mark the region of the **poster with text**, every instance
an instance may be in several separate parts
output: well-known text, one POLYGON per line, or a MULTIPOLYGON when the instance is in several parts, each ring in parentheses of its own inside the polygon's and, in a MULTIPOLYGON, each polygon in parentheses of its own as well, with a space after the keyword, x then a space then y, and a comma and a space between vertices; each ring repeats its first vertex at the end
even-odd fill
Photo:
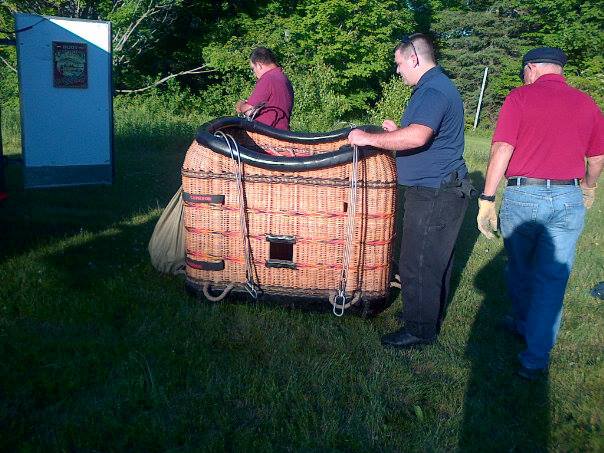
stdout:
POLYGON ((65 42, 53 42, 54 88, 88 88, 87 45, 83 43, 65 42))

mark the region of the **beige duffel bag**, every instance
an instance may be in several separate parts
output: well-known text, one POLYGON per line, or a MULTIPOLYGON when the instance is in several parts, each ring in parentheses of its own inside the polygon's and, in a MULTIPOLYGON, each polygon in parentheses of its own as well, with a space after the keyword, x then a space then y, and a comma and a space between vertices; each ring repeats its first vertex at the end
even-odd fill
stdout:
POLYGON ((164 210, 156 225, 148 245, 148 249, 152 264, 159 272, 170 274, 185 274, 185 236, 183 216, 182 185, 172 198, 164 210))

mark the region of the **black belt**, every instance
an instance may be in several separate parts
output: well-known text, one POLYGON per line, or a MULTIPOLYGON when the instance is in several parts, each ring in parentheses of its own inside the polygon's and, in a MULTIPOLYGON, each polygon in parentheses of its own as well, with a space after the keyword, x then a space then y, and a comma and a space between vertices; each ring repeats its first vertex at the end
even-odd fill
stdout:
POLYGON ((570 185, 579 186, 581 180, 577 178, 564 180, 552 179, 526 178, 528 177, 513 177, 507 179, 508 186, 540 185, 546 185, 544 186, 555 185, 570 185))

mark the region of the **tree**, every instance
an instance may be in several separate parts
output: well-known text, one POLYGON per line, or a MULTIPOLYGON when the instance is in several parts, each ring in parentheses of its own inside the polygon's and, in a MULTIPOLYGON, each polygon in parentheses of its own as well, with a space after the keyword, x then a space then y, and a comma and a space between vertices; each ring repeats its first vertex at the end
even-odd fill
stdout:
POLYGON ((521 84, 518 75, 520 67, 519 59, 523 49, 521 35, 523 25, 513 11, 500 8, 491 8, 484 11, 454 10, 444 10, 437 14, 434 29, 438 38, 440 62, 453 79, 462 95, 468 119, 475 114, 485 65, 489 67, 489 81, 484 94, 481 117, 489 124, 495 120, 500 106, 510 89, 521 84))
POLYGON ((336 95, 345 96, 347 106, 342 107, 353 114, 366 111, 376 99, 380 89, 379 83, 390 76, 392 65, 392 52, 402 32, 414 30, 413 20, 410 10, 400 7, 400 3, 392 0, 305 0, 297 2, 269 2, 253 15, 243 12, 232 19, 223 19, 217 23, 221 29, 222 37, 208 44, 202 39, 192 45, 208 64, 222 71, 225 79, 247 76, 247 59, 252 48, 257 45, 265 45, 275 50, 290 73, 313 74, 316 67, 322 66, 331 69, 333 76, 330 82, 330 88, 336 95), (276 7, 285 3, 289 8, 276 7))
POLYGON ((135 85, 147 82, 156 76, 157 68, 153 68, 156 72, 152 75, 146 75, 137 69, 142 65, 142 57, 153 52, 158 47, 160 42, 167 40, 171 32, 171 27, 177 16, 182 0, 9 0, 1 7, 3 28, 6 32, 14 28, 11 14, 17 11, 43 15, 50 15, 98 20, 107 20, 112 22, 113 36, 113 63, 117 84, 128 83, 135 85))
POLYGON ((585 90, 594 97, 601 107, 604 105, 604 60, 602 56, 604 51, 604 6, 601 0, 538 0, 531 2, 522 2, 518 0, 508 0, 509 5, 516 9, 527 31, 522 35, 528 46, 554 46, 562 48, 568 56, 569 60, 565 68, 565 73, 569 81, 577 87, 585 90))

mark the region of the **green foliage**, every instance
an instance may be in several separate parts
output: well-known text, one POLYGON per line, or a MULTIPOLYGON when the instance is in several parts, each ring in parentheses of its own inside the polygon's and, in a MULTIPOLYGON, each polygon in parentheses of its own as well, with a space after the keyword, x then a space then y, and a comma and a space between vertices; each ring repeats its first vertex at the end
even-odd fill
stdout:
MULTIPOLYGON (((175 0, 5 0, 0 7, 0 30, 14 29, 11 14, 16 10, 34 13, 111 20, 114 34, 114 84, 117 89, 136 89, 149 85, 164 76, 203 65, 213 72, 179 78, 177 84, 200 97, 193 99, 200 111, 214 116, 232 114, 235 101, 248 95, 255 81, 248 68, 248 55, 255 46, 264 45, 275 51, 294 85, 297 95, 293 124, 298 128, 307 121, 296 117, 313 118, 312 128, 325 128, 337 123, 396 107, 386 105, 389 94, 383 93, 393 72, 392 51, 402 35, 416 31, 432 32, 440 49, 440 62, 459 88, 465 103, 467 122, 471 123, 476 108, 484 67, 489 65, 489 77, 483 101, 481 126, 489 126, 494 122, 503 99, 511 89, 520 83, 517 75, 521 55, 532 46, 557 45, 564 49, 569 57, 566 73, 570 82, 589 93, 602 105, 604 96, 602 86, 604 35, 602 28, 604 13, 600 0, 538 0, 534 2, 515 0, 312 0, 267 0, 258 2, 202 0, 191 2, 175 0), (380 98, 375 111, 371 108, 380 98)), ((14 48, 0 48, 0 97, 5 102, 17 95, 16 78, 8 66, 17 67, 14 48)), ((11 37, 10 33, 0 33, 0 37, 11 37)))
POLYGON ((295 100, 291 126, 293 130, 327 131, 343 126, 337 123, 343 120, 352 108, 348 98, 337 93, 333 85, 336 70, 322 63, 318 63, 300 70, 294 70, 294 68, 287 70, 288 74, 292 74, 291 80, 295 91, 295 100))
POLYGON ((221 78, 219 83, 210 84, 207 88, 200 92, 196 100, 199 104, 197 108, 213 117, 226 116, 235 115, 235 103, 241 99, 246 99, 250 95, 254 85, 249 76, 245 76, 234 71, 230 74, 228 74, 221 78))
POLYGON ((209 114, 199 107, 202 103, 201 99, 182 89, 176 82, 171 80, 164 89, 154 89, 139 95, 125 95, 114 97, 114 113, 116 124, 116 135, 124 137, 137 137, 145 143, 171 142, 174 136, 193 137, 197 127, 211 118, 209 114))
POLYGON ((520 84, 518 73, 522 44, 520 37, 521 30, 517 20, 509 11, 502 9, 492 9, 483 11, 444 10, 438 13, 434 28, 439 38, 440 62, 449 74, 460 91, 464 100, 467 118, 473 118, 476 111, 485 66, 489 66, 488 82, 483 98, 481 118, 489 124, 496 119, 500 105, 511 89, 520 84))
POLYGON ((604 71, 604 60, 602 56, 604 49, 604 9, 601 0, 538 0, 530 2, 525 2, 518 0, 509 0, 508 3, 517 11, 524 31, 522 36, 525 49, 536 46, 554 46, 562 48, 568 56, 568 63, 565 68, 565 74, 570 82, 575 86, 588 92, 602 107, 604 103, 604 90, 602 83, 602 75, 604 71))
POLYGON ((15 99, 1 105, 0 104, 1 114, 1 122, 0 126, 2 131, 2 142, 4 154, 16 154, 21 153, 21 132, 20 111, 18 103, 15 99))
POLYGON ((354 108, 365 108, 368 101, 375 99, 377 84, 387 76, 391 66, 393 48, 402 33, 413 29, 413 21, 409 10, 400 8, 399 2, 388 0, 377 1, 373 0, 307 0, 301 3, 295 14, 289 18, 290 42, 298 49, 297 53, 301 55, 308 61, 316 63, 324 63, 334 68, 337 74, 334 83, 338 93, 346 95, 354 108))
MULTIPOLYGON (((18 81, 17 74, 6 63, 2 66, 0 66, 0 104, 5 104, 9 103, 16 104, 18 103, 18 81)), ((8 52, 0 52, 0 56, 4 58, 12 66, 14 63, 16 65, 14 53, 8 52)), ((1 60, 0 64, 2 64, 1 60)))
POLYGON ((569 82, 574 86, 586 92, 593 97, 595 101, 599 104, 600 108, 604 110, 604 56, 600 55, 595 55, 584 60, 581 65, 576 65, 570 64, 566 67, 564 72, 569 82))
POLYGON ((404 84, 401 78, 397 76, 392 76, 387 82, 383 82, 381 86, 382 97, 376 104, 374 109, 371 111, 370 120, 372 124, 380 125, 386 119, 392 119, 397 125, 410 98, 412 89, 404 84))
POLYGON ((330 85, 336 94, 346 96, 350 108, 340 112, 365 110, 370 102, 376 98, 380 81, 386 77, 391 68, 392 52, 397 39, 403 29, 410 30, 414 27, 409 10, 399 8, 398 2, 390 1, 364 0, 359 2, 350 0, 304 0, 296 3, 289 16, 282 16, 278 8, 270 8, 279 2, 270 2, 269 6, 258 8, 258 15, 241 14, 229 20, 223 19, 216 33, 222 36, 222 40, 205 44, 205 37, 194 39, 191 47, 197 49, 196 53, 202 53, 207 63, 225 74, 247 69, 247 59, 252 48, 258 45, 264 45, 273 49, 280 57, 281 63, 289 69, 288 73, 292 78, 297 70, 306 73, 308 67, 327 67, 332 69, 330 85))
MULTIPOLYGON (((16 55, 16 49, 12 46, 4 46, 0 45, 0 106, 8 102, 17 102, 18 90, 17 76, 15 71, 17 66, 16 55)), ((13 9, 10 3, 0 6, 0 39, 13 39, 14 35, 6 32, 14 30, 14 22, 12 16, 13 9)))
POLYGON ((532 44, 561 47, 568 54, 571 65, 582 66, 588 59, 601 55, 604 48, 604 33, 602 27, 604 20, 604 10, 601 0, 538 0, 527 2, 513 0, 509 2, 519 11, 521 20, 525 23, 528 30, 524 37, 532 44))

